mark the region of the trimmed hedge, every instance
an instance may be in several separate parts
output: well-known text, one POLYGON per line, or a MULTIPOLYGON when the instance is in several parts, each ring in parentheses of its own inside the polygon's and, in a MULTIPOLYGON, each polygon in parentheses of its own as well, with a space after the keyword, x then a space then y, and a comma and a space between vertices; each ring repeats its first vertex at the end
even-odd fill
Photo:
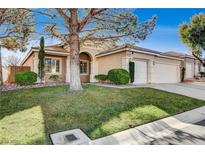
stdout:
POLYGON ((205 77, 205 72, 200 72, 198 73, 202 76, 200 77, 205 77))
POLYGON ((108 77, 107 75, 103 74, 97 74, 99 75, 95 75, 95 79, 101 81, 106 81, 108 77))
POLYGON ((135 63, 130 61, 129 64, 129 68, 130 82, 133 83, 134 82, 134 78, 135 68, 135 63))
POLYGON ((129 72, 127 70, 121 69, 113 69, 109 71, 108 74, 108 79, 114 83, 117 84, 128 84, 129 82, 130 77, 129 76, 129 72))
POLYGON ((23 71, 25 72, 20 72, 15 75, 15 80, 17 84, 22 85, 29 85, 35 83, 37 80, 37 74, 33 72, 29 71, 23 71))
POLYGON ((181 82, 185 81, 184 80, 186 68, 185 70, 184 66, 181 70, 181 82))

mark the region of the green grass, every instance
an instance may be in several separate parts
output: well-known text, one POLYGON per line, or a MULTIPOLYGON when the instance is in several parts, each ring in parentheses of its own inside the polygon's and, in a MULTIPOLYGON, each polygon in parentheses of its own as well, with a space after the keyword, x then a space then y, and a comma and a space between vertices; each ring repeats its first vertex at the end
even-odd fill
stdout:
POLYGON ((75 128, 81 128, 90 138, 94 139, 127 129, 130 125, 134 126, 139 125, 158 119, 172 115, 181 112, 205 105, 205 101, 195 99, 183 96, 148 88, 124 89, 103 88, 91 85, 84 85, 84 91, 77 93, 67 93, 67 86, 52 87, 32 89, 22 90, 7 92, 2 92, 0 98, 0 144, 50 144, 49 134, 52 133, 75 128))

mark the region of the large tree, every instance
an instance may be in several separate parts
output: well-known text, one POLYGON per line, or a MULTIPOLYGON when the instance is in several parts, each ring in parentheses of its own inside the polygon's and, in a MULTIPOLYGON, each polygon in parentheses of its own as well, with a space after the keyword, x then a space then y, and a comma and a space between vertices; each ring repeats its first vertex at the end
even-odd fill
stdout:
POLYGON ((86 9, 82 9, 72 8, 68 9, 60 8, 55 9, 50 9, 47 14, 50 14, 52 18, 47 25, 46 30, 49 34, 62 40, 64 43, 69 45, 70 51, 70 91, 77 91, 82 90, 80 79, 79 61, 80 45, 87 41, 90 41, 104 44, 112 42, 116 42, 120 43, 124 42, 129 43, 135 43, 146 38, 147 35, 151 33, 155 26, 156 21, 156 17, 152 17, 152 18, 141 23, 139 23, 138 17, 134 14, 134 10, 130 9, 107 9, 103 8, 97 9, 98 8, 86 9))
POLYGON ((33 21, 32 23, 33 16, 30 12, 24 9, 16 9, 0 8, 0 84, 3 84, 2 69, 1 50, 1 48, 5 48, 9 50, 16 50, 25 51, 26 49, 27 42, 30 35, 33 31, 33 21))
POLYGON ((205 68, 205 14, 201 13, 191 17, 190 24, 188 24, 185 22, 182 23, 179 27, 179 31, 180 37, 183 43, 186 44, 191 51, 193 56, 197 58, 202 64, 205 68))

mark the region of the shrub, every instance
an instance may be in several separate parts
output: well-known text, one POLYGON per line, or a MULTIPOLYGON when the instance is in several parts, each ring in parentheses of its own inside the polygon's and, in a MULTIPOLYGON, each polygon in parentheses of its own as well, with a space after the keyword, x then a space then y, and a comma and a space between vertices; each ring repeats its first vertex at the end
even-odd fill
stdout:
POLYGON ((109 71, 108 74, 108 79, 114 83, 117 84, 125 84, 129 83, 129 78, 130 80, 129 73, 129 72, 123 69, 113 69, 109 71))
POLYGON ((181 70, 181 82, 185 81, 184 80, 185 74, 185 70, 187 70, 183 67, 181 70))
POLYGON ((198 73, 202 76, 200 77, 205 77, 205 72, 200 72, 198 73))
POLYGON ((59 80, 59 76, 57 75, 52 75, 49 77, 49 81, 50 80, 57 82, 59 80))
POLYGON ((129 64, 129 68, 130 82, 133 83, 134 81, 134 75, 135 71, 134 73, 135 69, 135 63, 130 61, 129 64))
POLYGON ((103 74, 98 74, 100 75, 95 75, 95 79, 101 81, 106 81, 107 79, 107 75, 103 74))
POLYGON ((22 85, 27 85, 35 83, 37 80, 37 74, 33 72, 29 71, 23 71, 25 72, 20 72, 15 75, 15 80, 17 84, 22 85))

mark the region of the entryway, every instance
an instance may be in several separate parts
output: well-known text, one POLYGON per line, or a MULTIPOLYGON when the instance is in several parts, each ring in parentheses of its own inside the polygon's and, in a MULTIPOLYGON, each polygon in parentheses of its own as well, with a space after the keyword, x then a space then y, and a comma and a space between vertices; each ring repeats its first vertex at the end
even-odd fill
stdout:
POLYGON ((84 52, 80 53, 80 78, 82 83, 86 83, 90 82, 91 66, 91 57, 88 53, 84 52))

